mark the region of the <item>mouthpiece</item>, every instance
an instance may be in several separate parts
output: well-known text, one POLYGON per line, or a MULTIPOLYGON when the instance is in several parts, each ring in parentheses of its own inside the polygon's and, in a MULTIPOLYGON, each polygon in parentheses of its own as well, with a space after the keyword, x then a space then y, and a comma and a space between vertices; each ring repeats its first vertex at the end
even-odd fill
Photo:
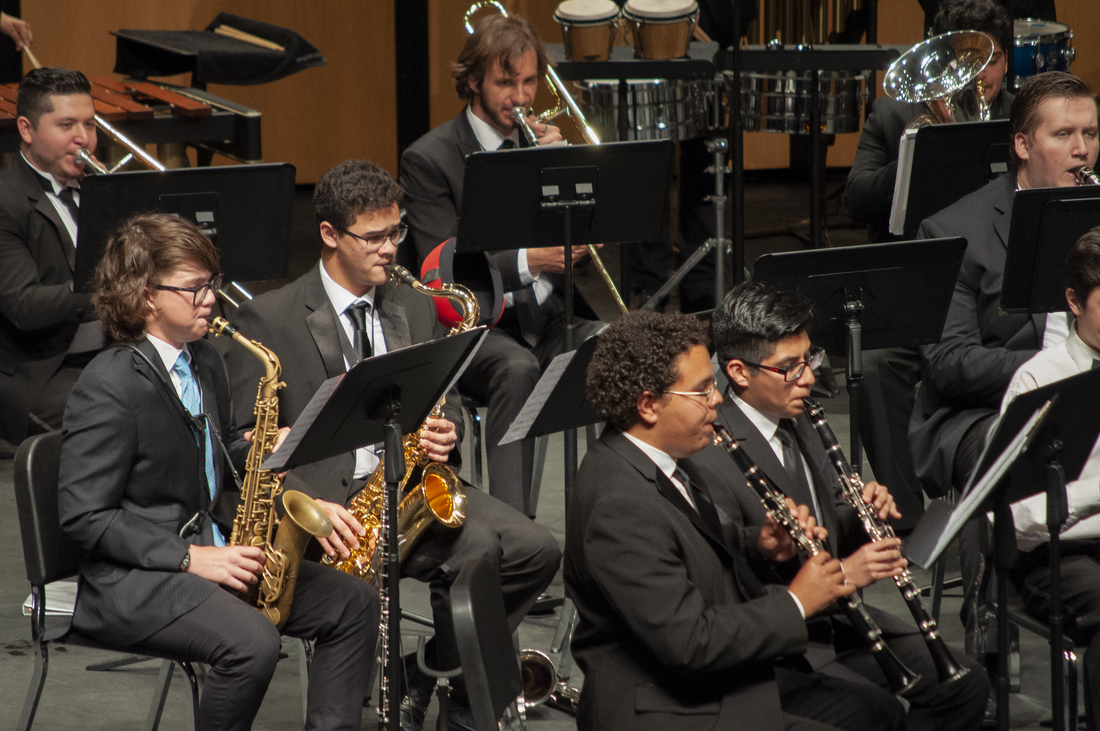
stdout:
POLYGON ((413 286, 413 284, 418 282, 414 275, 401 265, 393 264, 382 265, 383 267, 397 283, 403 283, 409 286, 413 286))
POLYGON ((1078 186, 1085 186, 1100 185, 1100 176, 1090 167, 1086 165, 1077 169, 1076 176, 1076 181, 1078 186))
POLYGON ((222 336, 231 337, 237 334, 236 328, 229 323, 225 318, 219 316, 210 321, 209 326, 209 332, 217 336, 222 336))
POLYGON ((93 160, 91 156, 86 149, 82 148, 76 152, 74 156, 77 162, 92 168, 97 174, 109 174, 110 170, 101 164, 93 160))

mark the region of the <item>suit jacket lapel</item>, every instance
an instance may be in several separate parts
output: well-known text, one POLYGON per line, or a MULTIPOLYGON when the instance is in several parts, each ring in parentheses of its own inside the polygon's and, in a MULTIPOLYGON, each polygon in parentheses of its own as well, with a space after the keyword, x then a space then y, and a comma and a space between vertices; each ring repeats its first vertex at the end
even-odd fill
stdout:
POLYGON ((1011 222, 1011 213, 1016 187, 1016 176, 1012 173, 1002 176, 1003 183, 1000 197, 994 204, 993 227, 999 238, 1002 246, 1007 247, 1011 222))
POLYGON ((394 289, 393 285, 385 284, 375 288, 375 307, 380 311, 380 320, 388 352, 412 346, 412 341, 407 317, 404 308, 395 303, 392 296, 394 289))
POLYGON ((62 246, 67 261, 71 270, 75 270, 75 245, 70 236, 50 198, 45 192, 36 173, 19 154, 15 156, 14 164, 18 165, 22 185, 26 192, 29 200, 34 201, 34 207, 36 211, 47 219, 54 227, 62 246))
MULTIPOLYGON (((687 501, 664 473, 659 470, 654 462, 623 435, 618 434, 608 438, 607 445, 622 456, 644 477, 654 485, 658 492, 690 520, 693 525, 701 533, 722 553, 727 560, 732 557, 732 552, 721 533, 720 526, 711 527, 687 501)), ((695 475, 690 475, 692 479, 696 479, 695 475)))
POLYGON ((343 353, 339 336, 337 316, 325 292, 319 269, 315 269, 310 276, 304 299, 307 311, 305 322, 317 348, 325 368, 326 378, 330 378, 346 372, 343 353))

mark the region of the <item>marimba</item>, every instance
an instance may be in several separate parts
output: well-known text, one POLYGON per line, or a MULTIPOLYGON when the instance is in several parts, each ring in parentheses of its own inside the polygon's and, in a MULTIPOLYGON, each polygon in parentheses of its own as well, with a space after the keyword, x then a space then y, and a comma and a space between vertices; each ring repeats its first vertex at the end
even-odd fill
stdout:
MULTIPOLYGON (((262 113, 197 89, 140 81, 126 81, 104 76, 94 76, 90 79, 96 113, 137 144, 181 143, 197 147, 200 165, 208 164, 215 153, 243 163, 262 162, 260 123, 262 113)), ((18 151, 20 140, 16 125, 16 107, 17 85, 0 85, 0 152, 18 151)), ((100 134, 100 145, 111 140, 100 134)))

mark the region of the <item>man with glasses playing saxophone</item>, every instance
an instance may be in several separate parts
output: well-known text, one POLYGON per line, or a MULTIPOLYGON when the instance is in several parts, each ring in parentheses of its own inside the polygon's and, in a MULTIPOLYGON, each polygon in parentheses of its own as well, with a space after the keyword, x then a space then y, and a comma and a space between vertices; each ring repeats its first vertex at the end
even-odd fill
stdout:
MULTIPOLYGON (((764 284, 749 282, 734 287, 714 315, 712 325, 718 361, 729 381, 729 390, 718 410, 717 423, 723 425, 764 474, 792 499, 811 507, 813 516, 830 532, 825 547, 843 560, 842 565, 848 581, 861 589, 882 579, 891 580, 906 567, 897 537, 871 542, 854 507, 846 502, 837 473, 827 460, 825 449, 803 409, 824 351, 812 346, 808 333, 813 320, 813 302, 800 294, 784 292, 764 284)), ((956 729, 966 731, 980 727, 989 693, 989 682, 980 665, 957 651, 950 656, 965 673, 948 682, 941 681, 930 651, 915 624, 867 607, 893 653, 922 679, 904 695, 909 705, 905 727, 911 731, 956 729)), ((824 673, 868 679, 880 687, 867 689, 868 694, 890 699, 887 680, 864 640, 846 620, 834 616, 810 624, 810 633, 815 639, 806 658, 824 673)), ((716 506, 744 519, 740 529, 742 543, 751 544, 766 524, 764 511, 756 494, 741 476, 728 469, 729 458, 717 446, 699 453, 692 461, 721 471, 722 482, 711 485, 716 506)), ((881 521, 901 517, 887 488, 873 481, 866 484, 861 496, 881 521)), ((800 564, 795 561, 760 580, 787 581, 800 564)))
MULTIPOLYGON (((351 159, 327 171, 318 183, 313 196, 322 245, 320 261, 298 280, 245 304, 233 317, 240 330, 279 354, 287 387, 280 391, 280 420, 291 425, 324 380, 343 373, 358 360, 445 336, 432 300, 406 287, 391 285, 384 265, 391 263, 406 231, 398 209, 404 191, 387 172, 368 162, 351 159)), ((450 585, 466 560, 483 556, 499 566, 510 629, 515 630, 540 593, 551 583, 560 562, 560 549, 550 533, 500 501, 467 486, 467 519, 460 529, 434 524, 402 563, 402 574, 429 583, 435 628, 433 667, 450 669, 459 666, 449 602, 450 585)), ((347 557, 365 530, 345 507, 362 488, 381 457, 381 444, 294 469, 284 483, 319 500, 333 522, 339 539, 321 543, 328 556, 347 557)), ((441 419, 427 419, 423 445, 432 460, 457 462, 460 418, 457 397, 449 397, 441 419)), ((257 359, 235 348, 226 353, 240 420, 246 420, 251 408, 246 386, 254 387, 260 374, 257 359)), ((401 708, 403 729, 420 729, 435 681, 411 669, 408 694, 401 708)), ((460 707, 451 709, 450 724, 460 729, 473 724, 463 703, 464 687, 459 680, 452 688, 460 707)))
MULTIPOLYGON (((765 731, 887 731, 904 727, 902 707, 866 684, 810 673, 801 657, 809 640, 805 619, 855 591, 841 573, 839 562, 823 552, 808 560, 788 587, 763 588, 749 563, 790 559, 797 550, 788 533, 771 521, 750 544, 728 529, 731 517, 716 510, 709 491, 719 475, 708 468, 696 469, 689 458, 711 442, 716 406, 722 402, 707 349, 707 327, 695 318, 640 310, 621 317, 603 331, 587 372, 587 396, 609 427, 584 458, 569 505, 564 580, 580 616, 571 648, 586 677, 576 718, 580 731, 676 731, 743 728, 765 731)), ((819 540, 825 536, 803 506, 789 505, 801 529, 819 540)), ((727 457, 721 471, 736 470, 727 457)))

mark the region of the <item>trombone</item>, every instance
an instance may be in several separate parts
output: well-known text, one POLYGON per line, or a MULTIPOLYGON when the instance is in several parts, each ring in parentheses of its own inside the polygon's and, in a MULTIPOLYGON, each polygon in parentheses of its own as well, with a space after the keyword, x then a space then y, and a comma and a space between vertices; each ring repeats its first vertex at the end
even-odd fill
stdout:
MULTIPOLYGON (((539 124, 546 124, 567 111, 587 144, 599 145, 601 142, 598 135, 587 122, 581 110, 552 66, 547 65, 545 80, 556 101, 555 106, 535 116, 539 124)), ((589 243, 585 248, 622 313, 626 314, 629 310, 616 287, 595 247, 589 243)), ((507 18, 509 14, 497 0, 482 0, 471 5, 467 10, 464 17, 465 28, 468 34, 473 34, 475 29, 471 21, 472 16, 483 8, 491 6, 507 18)), ((531 146, 538 146, 538 140, 527 118, 527 110, 520 107, 513 107, 512 115, 525 138, 531 146)))

